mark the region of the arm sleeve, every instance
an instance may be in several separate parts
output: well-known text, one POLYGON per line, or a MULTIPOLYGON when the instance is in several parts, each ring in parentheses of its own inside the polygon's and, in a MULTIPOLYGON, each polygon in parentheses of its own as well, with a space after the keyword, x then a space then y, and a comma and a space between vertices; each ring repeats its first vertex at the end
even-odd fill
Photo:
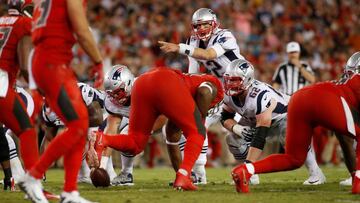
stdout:
POLYGON ((209 48, 213 48, 217 54, 217 58, 218 57, 224 54, 226 51, 231 50, 236 50, 238 47, 237 42, 235 38, 231 32, 227 31, 222 34, 219 35, 219 36, 214 43, 214 45, 209 48))
POLYGON ((269 92, 270 91, 265 90, 261 92, 260 92, 257 97, 256 100, 256 115, 260 114, 269 108, 271 104, 271 98, 269 92))
POLYGON ((312 68, 309 64, 305 63, 301 64, 304 66, 305 70, 306 70, 313 75, 315 74, 312 68))
POLYGON ((199 64, 196 59, 193 58, 188 56, 189 63, 188 72, 189 73, 199 73, 200 70, 199 69, 200 65, 199 67, 199 64))
POLYGON ((281 83, 281 81, 279 73, 282 66, 279 66, 276 70, 273 76, 272 81, 274 83, 282 84, 281 83))

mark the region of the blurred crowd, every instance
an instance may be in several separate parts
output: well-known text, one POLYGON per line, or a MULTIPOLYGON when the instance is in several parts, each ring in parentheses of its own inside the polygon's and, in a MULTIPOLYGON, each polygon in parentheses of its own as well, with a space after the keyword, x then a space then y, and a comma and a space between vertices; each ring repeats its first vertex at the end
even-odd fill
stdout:
MULTIPOLYGON (((157 41, 164 40, 176 43, 183 42, 191 35, 191 17, 194 11, 201 7, 209 7, 215 11, 222 28, 230 29, 238 40, 241 54, 247 59, 254 63, 258 72, 257 77, 262 81, 271 82, 272 75, 279 64, 286 60, 285 47, 286 43, 293 40, 301 43, 302 53, 302 59, 307 61, 317 74, 320 81, 338 78, 348 57, 354 52, 360 50, 360 13, 359 0, 235 0, 171 0, 167 1, 157 0, 88 0, 88 17, 92 28, 106 61, 105 67, 108 68, 113 64, 121 63, 129 66, 135 74, 140 74, 153 66, 166 65, 186 71, 187 67, 187 58, 180 55, 164 55, 160 52, 157 41)), ((78 72, 81 80, 86 80, 86 67, 89 60, 81 50, 75 50, 77 57, 73 64, 81 67, 78 72)))

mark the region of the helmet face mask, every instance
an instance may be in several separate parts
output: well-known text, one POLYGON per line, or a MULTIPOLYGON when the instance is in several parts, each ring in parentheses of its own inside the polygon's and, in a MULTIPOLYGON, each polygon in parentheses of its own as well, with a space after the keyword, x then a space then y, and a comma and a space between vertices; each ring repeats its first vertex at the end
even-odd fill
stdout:
POLYGON ((235 96, 241 94, 245 91, 248 89, 244 86, 244 82, 243 78, 234 76, 234 77, 229 76, 225 75, 224 76, 224 87, 226 91, 226 95, 231 96, 235 96))
POLYGON ((356 52, 349 58, 344 69, 344 73, 347 78, 351 77, 352 75, 360 73, 360 52, 356 52))
POLYGON ((29 17, 33 16, 32 15, 33 10, 33 6, 34 8, 32 0, 9 0, 7 1, 8 7, 8 13, 11 15, 25 15, 29 17))
POLYGON ((192 17, 192 28, 193 32, 198 39, 206 41, 209 40, 214 31, 219 27, 215 13, 210 9, 205 8, 201 8, 194 12, 194 13, 192 17))
POLYGON ((250 62, 247 61, 242 59, 236 59, 229 64, 224 75, 224 84, 225 94, 229 96, 234 96, 239 95, 247 91, 252 84, 255 79, 254 78, 254 69, 250 62))
POLYGON ((116 65, 106 74, 104 83, 105 91, 107 95, 110 98, 111 102, 117 105, 121 106, 125 104, 128 100, 130 98, 131 92, 132 87, 134 82, 134 77, 130 70, 125 66, 121 65, 116 65))

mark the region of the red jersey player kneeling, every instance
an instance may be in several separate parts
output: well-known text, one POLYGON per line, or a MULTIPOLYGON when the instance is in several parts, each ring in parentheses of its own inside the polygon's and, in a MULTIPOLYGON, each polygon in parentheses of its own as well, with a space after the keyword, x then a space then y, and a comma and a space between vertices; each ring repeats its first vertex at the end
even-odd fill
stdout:
MULTIPOLYGON (((200 111, 194 100, 196 89, 204 83, 210 83, 208 90, 212 101, 206 105, 210 106, 220 101, 223 97, 223 92, 221 82, 213 76, 207 75, 193 75, 183 74, 180 72, 169 68, 159 67, 152 70, 138 77, 131 91, 131 104, 129 120, 129 130, 127 136, 112 136, 98 134, 95 144, 96 151, 99 153, 107 146, 126 153, 136 155, 143 151, 151 134, 154 123, 159 115, 165 115, 173 123, 182 130, 187 140, 184 152, 184 158, 176 175, 176 179, 173 186, 178 189, 189 190, 197 190, 197 188, 192 182, 190 178, 191 170, 195 162, 201 151, 206 134, 206 130, 203 123, 204 117, 200 111)), ((126 91, 121 88, 117 91, 126 91)), ((121 70, 117 75, 121 76, 121 70)))
MULTIPOLYGON (((236 191, 245 193, 249 192, 249 179, 253 173, 257 174, 298 169, 304 163, 308 148, 311 143, 313 128, 319 126, 323 126, 333 131, 337 132, 336 136, 349 136, 355 139, 358 143, 360 130, 359 117, 360 95, 360 75, 358 71, 354 71, 354 75, 343 80, 337 83, 329 82, 320 83, 306 87, 296 92, 291 98, 288 108, 287 131, 286 137, 285 154, 274 154, 258 162, 242 164, 233 169, 232 176, 236 184, 236 191)), ((357 158, 356 171, 352 173, 353 181, 352 194, 360 194, 360 145, 358 144, 356 150, 357 158)), ((351 65, 354 69, 359 70, 360 66, 360 57, 353 61, 355 54, 348 60, 347 66, 351 65)))

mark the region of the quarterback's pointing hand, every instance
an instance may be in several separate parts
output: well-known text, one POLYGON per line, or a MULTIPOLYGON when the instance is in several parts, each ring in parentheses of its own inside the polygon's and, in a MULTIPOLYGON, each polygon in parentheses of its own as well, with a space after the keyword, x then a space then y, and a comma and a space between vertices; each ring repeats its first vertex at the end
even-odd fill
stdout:
POLYGON ((178 44, 170 43, 162 41, 158 41, 158 42, 160 45, 160 49, 166 53, 174 52, 178 52, 179 50, 179 46, 178 44))

